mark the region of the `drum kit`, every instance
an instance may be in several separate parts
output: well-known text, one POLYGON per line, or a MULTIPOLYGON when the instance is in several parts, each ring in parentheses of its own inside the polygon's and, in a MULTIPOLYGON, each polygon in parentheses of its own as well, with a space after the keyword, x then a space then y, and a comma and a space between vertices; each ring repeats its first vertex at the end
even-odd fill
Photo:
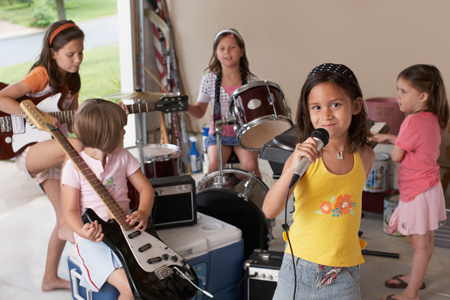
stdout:
MULTIPOLYGON (((215 123, 215 131, 217 142, 219 170, 206 175, 197 183, 196 199, 198 211, 228 223, 241 229, 244 242, 244 256, 249 257, 254 249, 268 249, 268 243, 272 238, 272 230, 275 225, 275 219, 268 220, 262 211, 265 196, 270 189, 262 181, 252 173, 237 169, 222 169, 222 125, 233 124, 240 146, 248 151, 260 151, 265 144, 292 127, 291 112, 284 98, 284 94, 277 84, 269 81, 257 81, 245 85, 235 91, 231 96, 229 102, 229 111, 231 112, 215 123)), ((155 178, 180 175, 179 161, 180 151, 176 145, 166 144, 155 144, 143 145, 140 136, 136 147, 127 148, 140 162, 145 175, 149 178, 155 178)), ((108 95, 104 97, 119 99, 154 100, 161 98, 165 94, 140 92, 108 95)), ((130 207, 136 207, 138 203, 138 192, 129 184, 130 207)))
POLYGON ((255 249, 268 249, 268 243, 272 238, 272 230, 275 225, 275 219, 267 219, 262 211, 264 200, 269 188, 256 175, 237 169, 229 169, 223 170, 221 146, 222 142, 222 125, 234 123, 234 129, 241 147, 250 151, 260 151, 263 145, 293 126, 291 119, 291 112, 278 85, 268 81, 256 81, 243 86, 235 91, 231 96, 229 102, 229 110, 232 115, 227 115, 215 123, 215 133, 217 141, 218 161, 218 170, 207 175, 197 184, 197 210, 201 212, 233 225, 241 229, 244 242, 244 256, 249 257, 255 249))

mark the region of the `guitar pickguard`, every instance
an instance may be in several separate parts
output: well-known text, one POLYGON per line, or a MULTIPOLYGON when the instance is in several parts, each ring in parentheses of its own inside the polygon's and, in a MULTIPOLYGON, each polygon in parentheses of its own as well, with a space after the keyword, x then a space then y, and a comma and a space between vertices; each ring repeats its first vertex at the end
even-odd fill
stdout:
POLYGON ((143 270, 147 272, 154 272, 157 270, 162 268, 167 265, 183 267, 183 258, 178 255, 174 250, 150 234, 144 231, 134 230, 126 231, 122 229, 122 232, 136 260, 143 270))
MULTIPOLYGON (((12 137, 12 148, 14 152, 18 152, 23 147, 31 143, 40 142, 51 139, 52 137, 50 133, 43 131, 41 131, 33 127, 26 121, 25 130, 23 133, 14 133, 12 137)), ((61 95, 62 94, 58 93, 43 100, 35 106, 42 111, 46 112, 59 111, 58 104, 61 95)))

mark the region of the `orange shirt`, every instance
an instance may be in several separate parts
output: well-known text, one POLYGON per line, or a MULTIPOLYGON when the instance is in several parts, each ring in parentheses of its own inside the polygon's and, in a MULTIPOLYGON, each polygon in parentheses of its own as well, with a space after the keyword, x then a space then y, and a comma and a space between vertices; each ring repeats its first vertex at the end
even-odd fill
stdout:
MULTIPOLYGON (((26 83, 31 89, 31 93, 27 94, 27 96, 39 97, 52 92, 56 92, 49 86, 49 78, 48 74, 46 70, 43 66, 39 66, 30 71, 30 72, 26 77, 21 80, 26 83)), ((61 105, 63 110, 67 110, 71 105, 74 99, 78 97, 78 93, 73 94, 69 91, 67 87, 62 90, 68 92, 66 97, 63 101, 61 105)))

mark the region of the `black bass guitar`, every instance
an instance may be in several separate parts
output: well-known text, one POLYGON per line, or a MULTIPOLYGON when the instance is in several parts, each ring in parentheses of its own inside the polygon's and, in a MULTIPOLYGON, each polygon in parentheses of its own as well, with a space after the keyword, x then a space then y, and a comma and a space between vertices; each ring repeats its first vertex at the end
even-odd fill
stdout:
POLYGON ((30 100, 23 100, 20 106, 27 118, 37 129, 47 131, 57 140, 76 166, 105 204, 111 220, 105 222, 92 210, 88 208, 83 212, 82 219, 84 223, 90 223, 96 221, 102 225, 104 236, 103 240, 117 255, 122 263, 135 299, 141 300, 179 300, 190 299, 196 295, 196 290, 199 282, 196 273, 185 259, 160 240, 150 220, 145 231, 138 231, 126 221, 126 214, 97 177, 60 131, 52 125, 52 119, 43 114, 30 100))

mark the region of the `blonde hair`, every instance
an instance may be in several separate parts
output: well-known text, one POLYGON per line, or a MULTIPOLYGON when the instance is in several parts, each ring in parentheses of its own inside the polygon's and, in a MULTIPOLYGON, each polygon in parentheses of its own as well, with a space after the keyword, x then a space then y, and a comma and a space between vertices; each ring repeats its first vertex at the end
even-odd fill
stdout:
POLYGON ((127 116, 123 109, 118 105, 112 102, 102 99, 95 98, 93 99, 89 99, 83 102, 77 111, 74 123, 74 132, 84 146, 98 149, 106 153, 112 153, 119 147, 122 139, 121 131, 127 123, 127 116))

